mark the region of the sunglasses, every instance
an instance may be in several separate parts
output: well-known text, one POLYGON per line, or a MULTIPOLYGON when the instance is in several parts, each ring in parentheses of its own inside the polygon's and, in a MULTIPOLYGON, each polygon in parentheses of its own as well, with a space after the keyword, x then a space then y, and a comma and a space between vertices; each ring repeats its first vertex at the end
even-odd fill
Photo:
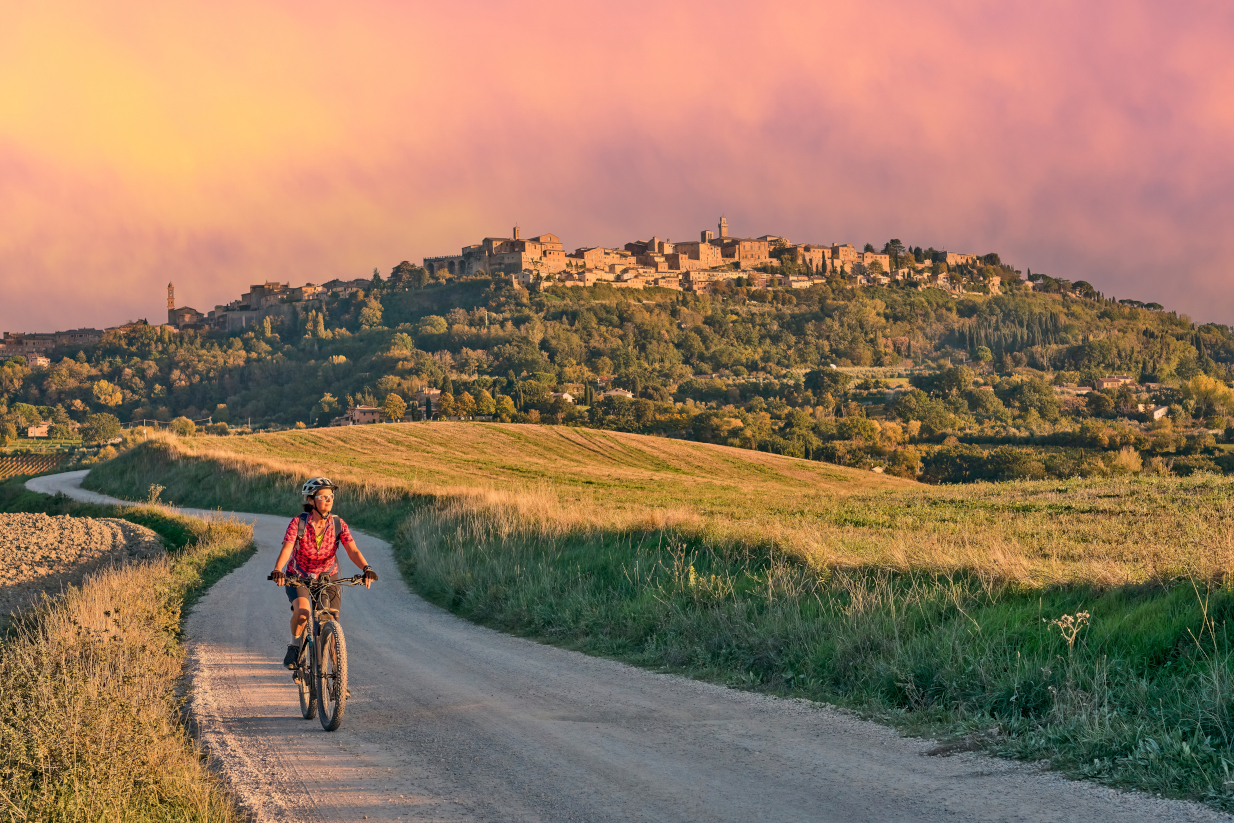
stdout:
POLYGON ((333 495, 327 495, 319 494, 315 496, 316 500, 326 501, 328 502, 333 501, 334 497, 333 495))

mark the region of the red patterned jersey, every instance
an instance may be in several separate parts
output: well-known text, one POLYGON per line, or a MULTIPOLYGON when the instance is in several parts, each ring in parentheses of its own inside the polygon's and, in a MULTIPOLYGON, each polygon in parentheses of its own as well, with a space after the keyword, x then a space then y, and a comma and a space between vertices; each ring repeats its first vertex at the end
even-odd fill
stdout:
POLYGON ((339 523, 339 534, 334 534, 334 515, 315 523, 310 514, 305 513, 292 519, 284 536, 284 544, 296 541, 300 520, 305 519, 305 528, 303 537, 296 544, 287 572, 305 576, 315 575, 325 572, 335 575, 338 571, 337 552, 339 545, 353 540, 347 525, 341 518, 337 518, 339 523))

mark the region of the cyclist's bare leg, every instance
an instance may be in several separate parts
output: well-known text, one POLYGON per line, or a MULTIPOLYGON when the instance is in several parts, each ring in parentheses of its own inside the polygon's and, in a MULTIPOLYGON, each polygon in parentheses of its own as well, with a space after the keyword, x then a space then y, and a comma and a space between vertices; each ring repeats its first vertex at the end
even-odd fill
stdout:
POLYGON ((310 616, 310 602, 308 598, 300 597, 293 602, 293 612, 290 623, 290 629, 294 640, 299 641, 301 640, 303 630, 307 624, 310 616))

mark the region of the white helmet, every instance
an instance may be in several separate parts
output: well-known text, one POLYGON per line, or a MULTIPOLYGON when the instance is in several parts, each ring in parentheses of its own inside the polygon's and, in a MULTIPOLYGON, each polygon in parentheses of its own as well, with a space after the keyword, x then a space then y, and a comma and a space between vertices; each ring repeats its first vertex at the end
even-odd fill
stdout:
POLYGON ((337 491, 338 487, 325 477, 315 477, 304 483, 301 489, 302 502, 306 505, 312 505, 314 496, 321 490, 326 489, 337 491))

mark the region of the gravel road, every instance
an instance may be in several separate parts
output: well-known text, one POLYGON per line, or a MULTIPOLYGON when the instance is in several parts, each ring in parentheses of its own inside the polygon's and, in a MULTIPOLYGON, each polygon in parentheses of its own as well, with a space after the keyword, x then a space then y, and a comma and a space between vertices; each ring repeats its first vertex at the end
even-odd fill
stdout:
MULTIPOLYGON (((257 820, 592 821, 1106 821, 1112 822, 1234 820, 1202 806, 1122 793, 978 754, 926 757, 931 742, 899 738, 893 731, 820 705, 740 692, 545 646, 481 628, 430 605, 409 591, 395 572, 389 546, 359 533, 359 544, 383 578, 372 590, 345 589, 342 619, 347 638, 352 695, 342 730, 331 734, 299 716, 295 685, 279 664, 287 639, 288 606, 282 592, 265 580, 294 507, 286 517, 241 514, 254 523, 260 553, 213 588, 188 618, 193 682, 192 708, 207 746, 257 820)), ((31 480, 31 489, 100 499, 79 487, 83 471, 31 480)))
POLYGON ((163 542, 150 529, 118 519, 101 519, 28 513, 0 513, 0 533, 7 537, 8 574, 0 586, 0 622, 6 620, 11 613, 29 607, 41 593, 58 594, 66 585, 78 585, 86 575, 112 563, 151 558, 164 554, 163 542))

